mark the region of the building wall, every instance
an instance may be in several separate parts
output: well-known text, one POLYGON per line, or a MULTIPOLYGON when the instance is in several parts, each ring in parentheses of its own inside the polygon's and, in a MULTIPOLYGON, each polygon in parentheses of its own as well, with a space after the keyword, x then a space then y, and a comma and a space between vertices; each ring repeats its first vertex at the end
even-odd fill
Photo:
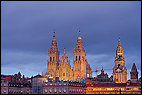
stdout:
POLYGON ((128 87, 87 87, 86 90, 86 94, 121 94, 119 93, 124 94, 141 94, 141 87, 129 87, 129 89, 128 91, 128 87), (120 90, 121 88, 121 92, 120 90))
POLYGON ((32 79, 32 93, 35 94, 42 94, 43 92, 43 86, 42 88, 43 82, 46 82, 48 80, 45 78, 39 77, 35 77, 33 78, 32 79))
POLYGON ((78 83, 74 82, 76 83, 67 81, 62 81, 60 82, 50 82, 44 83, 43 88, 43 94, 85 94, 86 93, 85 90, 85 85, 81 83, 78 83))
POLYGON ((9 87, 9 91, 8 94, 32 94, 32 88, 30 87, 9 87))
POLYGON ((5 80, 1 80, 1 94, 8 94, 8 81, 5 80))

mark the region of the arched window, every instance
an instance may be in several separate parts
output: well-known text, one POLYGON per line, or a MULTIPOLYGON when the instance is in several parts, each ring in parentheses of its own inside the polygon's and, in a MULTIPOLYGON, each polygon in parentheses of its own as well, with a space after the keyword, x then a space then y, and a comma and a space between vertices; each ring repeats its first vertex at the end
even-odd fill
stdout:
POLYGON ((63 76, 65 76, 65 73, 63 73, 63 76))
POLYGON ((79 57, 79 62, 80 60, 80 55, 79 57))
POLYGON ((50 58, 50 62, 52 60, 51 56, 50 58))
POLYGON ((77 55, 76 57, 76 62, 77 60, 77 55))
POLYGON ((118 64, 118 69, 120 66, 120 64, 118 64))

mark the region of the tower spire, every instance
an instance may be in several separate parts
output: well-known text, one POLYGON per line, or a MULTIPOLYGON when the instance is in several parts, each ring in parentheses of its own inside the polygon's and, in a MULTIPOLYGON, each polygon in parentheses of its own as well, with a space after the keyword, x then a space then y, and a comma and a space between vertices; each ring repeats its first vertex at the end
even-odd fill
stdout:
POLYGON ((80 29, 79 27, 79 35, 78 39, 80 37, 81 39, 80 29))
POLYGON ((120 46, 121 44, 120 39, 120 35, 119 38, 118 44, 119 43, 118 45, 120 46))
POLYGON ((81 36, 80 31, 80 27, 79 30, 79 35, 78 39, 82 39, 81 36))
POLYGON ((64 49, 64 56, 66 56, 65 47, 64 49))
POLYGON ((130 73, 131 75, 131 81, 133 82, 137 82, 138 80, 138 72, 135 64, 134 62, 130 73))
POLYGON ((53 37, 55 37, 55 32, 53 32, 53 37))
POLYGON ((134 62, 131 70, 131 72, 137 72, 137 69, 134 62))
POLYGON ((55 37, 55 32, 53 32, 53 38, 52 42, 51 47, 53 46, 57 47, 57 43, 55 37))

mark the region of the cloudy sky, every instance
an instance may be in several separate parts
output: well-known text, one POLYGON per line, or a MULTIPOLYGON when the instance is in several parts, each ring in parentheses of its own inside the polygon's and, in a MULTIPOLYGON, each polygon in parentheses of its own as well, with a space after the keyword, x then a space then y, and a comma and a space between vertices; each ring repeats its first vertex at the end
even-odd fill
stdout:
MULTIPOLYGON (((141 75, 141 1, 128 1, 124 2, 114 1, 61 1, 2 1, 1 4, 1 74, 14 74, 20 72, 26 76, 29 77, 33 75, 40 74, 47 71, 47 67, 48 51, 50 49, 51 43, 53 36, 53 32, 55 32, 58 48, 60 51, 60 59, 63 54, 63 50, 65 47, 68 58, 71 62, 71 67, 73 67, 73 63, 74 49, 76 45, 78 34, 78 30, 80 26, 81 36, 83 40, 83 44, 86 51, 86 58, 94 71, 96 67, 100 70, 103 66, 104 69, 113 69, 116 53, 116 48, 118 44, 118 38, 120 35, 122 46, 124 51, 125 65, 127 69, 127 74, 129 80, 130 76, 130 71, 132 67, 133 63, 135 63, 139 73, 139 78, 141 75)), ((109 77, 112 74, 113 70, 105 70, 105 73, 108 73, 109 77)), ((93 77, 95 74, 93 72, 93 77)))

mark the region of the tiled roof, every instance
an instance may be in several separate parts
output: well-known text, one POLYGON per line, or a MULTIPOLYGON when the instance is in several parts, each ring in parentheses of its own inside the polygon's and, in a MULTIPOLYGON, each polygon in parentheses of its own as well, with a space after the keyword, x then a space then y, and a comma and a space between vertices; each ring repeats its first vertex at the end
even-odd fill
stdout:
POLYGON ((37 75, 32 78, 46 78, 46 77, 39 75, 37 75))
POLYGON ((11 77, 1 77, 2 80, 11 80, 11 77))
POLYGON ((105 77, 103 76, 108 77, 107 72, 106 74, 102 73, 96 77, 98 78, 102 78, 105 77))
POLYGON ((95 87, 125 87, 126 85, 126 83, 99 83, 92 85, 90 84, 86 84, 86 86, 95 87))
POLYGON ((133 86, 141 86, 141 84, 135 83, 130 83, 131 84, 126 86, 128 87, 133 86))

